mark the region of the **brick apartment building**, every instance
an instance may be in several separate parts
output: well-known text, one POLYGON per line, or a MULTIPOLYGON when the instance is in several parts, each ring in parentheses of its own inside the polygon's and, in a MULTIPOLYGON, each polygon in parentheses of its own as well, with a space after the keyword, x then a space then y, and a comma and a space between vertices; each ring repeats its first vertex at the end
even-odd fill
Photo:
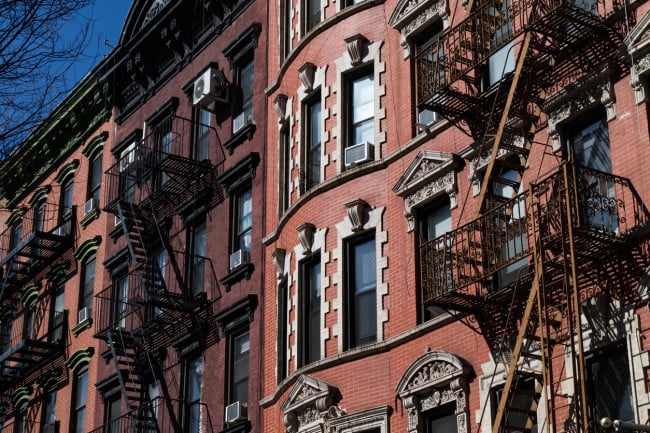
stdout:
POLYGON ((2 432, 100 432, 479 433, 607 431, 603 418, 647 425, 650 406, 648 383, 650 191, 646 191, 649 132, 646 89, 650 75, 650 13, 644 1, 583 0, 447 2, 434 0, 296 1, 252 1, 134 0, 118 45, 2 166, 1 304, 0 337, 2 432))

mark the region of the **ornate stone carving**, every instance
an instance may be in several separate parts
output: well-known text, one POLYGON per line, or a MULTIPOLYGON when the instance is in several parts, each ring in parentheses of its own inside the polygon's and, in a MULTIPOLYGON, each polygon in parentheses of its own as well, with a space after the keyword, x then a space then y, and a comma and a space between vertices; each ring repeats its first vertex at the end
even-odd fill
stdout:
POLYGON ((348 214, 352 227, 352 232, 357 232, 363 230, 364 224, 364 218, 365 210, 371 207, 364 200, 360 199, 356 199, 345 204, 347 208, 348 214))
POLYGON ((273 101, 275 110, 279 117, 280 122, 283 123, 285 122, 287 117, 286 108, 288 99, 287 95, 281 94, 277 94, 273 101))
MULTIPOLYGON (((345 412, 336 406, 341 397, 337 388, 319 380, 302 374, 298 379, 285 402, 281 405, 281 409, 284 413, 283 420, 287 433, 297 433, 303 431, 312 430, 309 426, 320 421, 321 426, 329 417, 337 417, 345 412)), ((322 429, 317 429, 317 431, 322 431, 322 429)))
POLYGON ((462 160, 456 154, 428 151, 421 151, 409 166, 393 189, 396 194, 404 198, 405 206, 405 213, 409 226, 409 231, 414 229, 415 221, 413 209, 423 205, 444 193, 448 194, 451 208, 455 208, 457 204, 457 193, 456 172, 462 165, 462 160))
POLYGON ((282 279, 286 276, 285 265, 286 250, 281 248, 276 248, 272 254, 273 260, 273 264, 276 270, 276 279, 282 279))
POLYGON ((307 62, 301 66, 298 70, 300 79, 307 93, 311 92, 313 89, 316 67, 313 63, 307 62))
POLYGON ((361 34, 357 34, 344 39, 352 67, 361 63, 363 57, 362 53, 364 44, 365 44, 369 41, 361 34))
POLYGON ((466 403, 467 379, 471 374, 471 369, 458 358, 447 352, 434 351, 426 353, 415 361, 407 370, 402 377, 397 387, 397 391, 408 414, 408 433, 419 433, 422 413, 444 404, 455 402, 456 406, 457 426, 459 433, 467 433, 466 423, 468 409, 466 403))
POLYGON ((147 12, 142 24, 143 29, 154 17, 172 0, 155 0, 147 12))
POLYGON ((447 7, 445 0, 401 0, 396 7, 389 20, 389 24, 401 32, 400 44, 404 49, 404 58, 408 57, 410 53, 409 41, 412 36, 424 27, 438 20, 442 20, 444 28, 448 27, 449 22, 447 7))
POLYGON ((314 240, 314 235, 316 228, 313 224, 306 222, 301 225, 297 228, 299 241, 303 249, 303 254, 306 255, 311 253, 314 240))
POLYGON ((645 94, 645 87, 643 82, 642 77, 648 75, 650 70, 650 52, 639 59, 634 60, 634 66, 631 72, 631 79, 630 83, 634 90, 635 94, 635 101, 637 105, 645 102, 646 97, 645 94))

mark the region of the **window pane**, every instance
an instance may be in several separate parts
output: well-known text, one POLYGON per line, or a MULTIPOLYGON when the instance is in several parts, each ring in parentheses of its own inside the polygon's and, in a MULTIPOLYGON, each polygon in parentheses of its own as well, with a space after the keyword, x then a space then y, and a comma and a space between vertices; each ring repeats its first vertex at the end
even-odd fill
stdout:
POLYGON ((194 144, 194 152, 193 157, 197 160, 202 160, 209 159, 209 145, 211 113, 207 109, 201 108, 197 108, 195 112, 196 120, 196 130, 194 144))
POLYGON ((232 395, 231 402, 239 401, 243 403, 246 403, 248 399, 248 386, 249 364, 249 332, 234 337, 233 346, 233 351, 232 360, 233 360, 231 377, 232 383, 232 395))
POLYGON ((101 154, 93 160, 91 164, 90 187, 90 197, 99 200, 100 196, 100 192, 102 177, 102 159, 101 154))
POLYGON ((348 343, 350 347, 355 347, 376 342, 377 326, 376 322, 377 318, 376 281, 376 264, 375 241, 374 237, 352 244, 348 250, 350 255, 348 259, 348 276, 347 299, 348 305, 346 309, 348 317, 348 328, 349 332, 348 343))
POLYGON ((240 249, 251 250, 252 212, 252 190, 248 189, 237 196, 237 219, 238 245, 235 245, 235 249, 240 249))
POLYGON ((425 429, 425 433, 457 433, 457 416, 455 413, 455 403, 451 404, 446 404, 432 410, 427 411, 423 413, 423 418, 425 429))
POLYGON ((632 392, 627 355, 626 345, 614 345, 607 350, 596 354, 588 361, 588 374, 592 392, 589 394, 591 410, 598 420, 606 415, 612 419, 619 419, 625 421, 634 421, 634 416, 632 392))
POLYGON ((301 296, 303 297, 302 302, 303 307, 302 310, 302 352, 301 363, 305 365, 320 359, 320 337, 321 275, 320 255, 317 255, 301 264, 302 281, 303 287, 301 296))
POLYGON ((321 130, 320 126, 321 118, 321 108, 320 95, 317 95, 313 101, 307 107, 307 116, 308 130, 306 134, 307 146, 307 173, 308 179, 307 190, 319 184, 321 180, 321 130))
POLYGON ((254 88, 253 90, 254 80, 254 66, 253 61, 251 61, 243 66, 241 70, 240 77, 240 84, 242 92, 242 111, 246 112, 247 117, 253 117, 253 96, 254 88))
POLYGON ((355 286, 355 292, 360 293, 365 291, 374 289, 376 282, 376 271, 375 248, 375 243, 373 238, 371 240, 360 243, 354 246, 355 270, 354 268, 355 278, 354 282, 355 286))
POLYGON ((595 121, 591 122, 582 128, 574 132, 572 138, 573 149, 576 156, 577 163, 583 166, 604 172, 611 173, 612 169, 608 126, 605 119, 598 119, 595 121))
POLYGON ((92 308, 95 277, 95 271, 96 259, 92 258, 86 262, 84 269, 84 281, 83 286, 82 301, 80 305, 81 309, 85 307, 90 309, 92 308))
POLYGON ((372 143, 374 140, 374 99, 373 74, 371 73, 353 80, 351 92, 352 106, 352 132, 351 136, 352 142, 347 145, 359 144, 367 141, 372 143))

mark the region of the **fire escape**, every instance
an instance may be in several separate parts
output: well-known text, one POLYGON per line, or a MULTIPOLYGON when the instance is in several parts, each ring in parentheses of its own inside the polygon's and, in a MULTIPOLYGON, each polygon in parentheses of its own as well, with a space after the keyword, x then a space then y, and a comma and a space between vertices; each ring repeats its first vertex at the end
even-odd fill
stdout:
POLYGON ((517 196, 536 132, 542 127, 541 108, 552 85, 581 76, 606 63, 621 75, 625 69, 617 60, 616 50, 624 38, 624 6, 622 1, 561 0, 503 1, 469 2, 465 20, 444 32, 437 42, 415 58, 418 106, 440 113, 475 139, 479 155, 488 155, 474 220, 439 238, 421 245, 421 286, 423 302, 461 314, 482 333, 496 360, 506 364, 507 376, 493 420, 493 433, 537 430, 582 432, 595 431, 594 412, 590 412, 581 321, 584 303, 599 296, 619 300, 626 306, 638 302, 634 288, 649 262, 650 214, 631 183, 625 178, 565 163, 529 184, 529 188, 517 196), (510 50, 516 60, 514 70, 489 87, 485 79, 489 59, 501 50, 510 50), (546 414, 545 424, 538 424, 538 409, 546 414))
MULTIPOLYGON (((165 396, 152 398, 146 386, 154 379, 163 380, 169 364, 167 349, 183 335, 198 335, 203 345, 211 344, 216 337, 213 307, 218 289, 216 277, 210 259, 184 251, 176 251, 163 228, 165 223, 188 207, 199 204, 208 209, 223 201, 223 192, 217 181, 217 167, 209 160, 196 160, 186 155, 189 150, 188 142, 194 127, 191 121, 178 117, 171 117, 142 140, 133 143, 114 165, 106 171, 108 184, 105 209, 115 215, 115 227, 120 227, 130 256, 129 272, 95 296, 99 314, 95 336, 107 342, 116 371, 127 412, 117 420, 110 420, 110 426, 104 426, 98 431, 127 431, 172 432, 181 430, 177 414, 189 411, 193 413, 198 409, 187 405, 200 405, 165 396)), ((207 408, 200 408, 202 415, 202 431, 212 431, 207 408)))
POLYGON ((47 368, 63 367, 67 333, 67 312, 63 310, 58 311, 51 296, 40 296, 37 282, 52 265, 72 250, 74 238, 75 216, 74 208, 62 213, 54 203, 42 203, 27 210, 8 224, 8 228, 0 234, 0 425, 9 414, 8 410, 13 394, 19 387, 32 385, 47 368))

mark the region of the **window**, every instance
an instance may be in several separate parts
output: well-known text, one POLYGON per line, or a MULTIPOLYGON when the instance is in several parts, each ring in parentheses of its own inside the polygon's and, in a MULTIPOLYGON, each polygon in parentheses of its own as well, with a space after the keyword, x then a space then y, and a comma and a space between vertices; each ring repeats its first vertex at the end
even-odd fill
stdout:
POLYGON ((31 306, 26 306, 23 312, 24 316, 23 329, 23 340, 32 340, 37 338, 36 321, 36 309, 33 305, 31 306))
POLYGON ((182 415, 183 432, 191 433, 199 433, 200 429, 200 419, 201 415, 200 404, 202 376, 202 359, 200 355, 195 357, 184 360, 183 381, 184 405, 182 415))
POLYGON ((59 282, 54 286, 53 293, 53 301, 54 309, 50 321, 50 339, 53 341, 57 341, 63 338, 63 329, 65 314, 64 305, 65 287, 63 283, 59 282))
POLYGON ((280 44, 280 58, 281 62, 285 60, 289 54, 291 50, 292 25, 291 21, 292 5, 292 0, 281 0, 280 5, 281 10, 280 25, 281 31, 280 35, 281 39, 280 44))
POLYGON ((206 225, 205 221, 203 221, 192 228, 190 242, 192 254, 190 259, 191 263, 190 284, 191 295, 194 296, 204 292, 205 272, 206 248, 207 243, 206 230, 206 225))
POLYGON ((424 426, 424 433, 456 433, 458 430, 458 425, 456 411, 456 404, 452 402, 422 413, 422 419, 424 426))
POLYGON ((84 369, 76 373, 74 377, 73 400, 73 407, 71 423, 71 432, 76 433, 85 433, 85 426, 86 406, 88 382, 87 381, 87 370, 85 367, 84 369))
POLYGON ((129 281, 128 274, 123 274, 113 279, 113 302, 112 321, 113 325, 121 328, 125 328, 126 324, 127 305, 129 292, 129 281))
POLYGON ((105 411, 105 424, 106 426, 105 433, 119 433, 122 431, 120 427, 121 415, 121 399, 119 393, 108 398, 104 401, 105 411))
POLYGON ((88 187, 88 199, 95 199, 99 204, 100 197, 102 177, 102 153, 100 152, 90 163, 90 167, 88 187))
POLYGON ((279 190, 279 211, 280 217, 287 210, 290 204, 291 172, 291 155, 289 126, 285 126, 280 132, 280 141, 279 145, 280 163, 279 190))
MULTIPOLYGON (((413 62, 413 66, 415 69, 415 59, 422 57, 427 63, 432 65, 437 63, 444 56, 443 45, 441 42, 443 28, 442 21, 437 21, 433 26, 426 29, 412 39, 412 44, 415 55, 412 56, 413 62)), ((429 126, 440 120, 438 114, 431 110, 424 108, 416 108, 417 112, 417 123, 424 126, 429 126)), ((444 68, 439 68, 440 70, 437 78, 439 83, 444 83, 445 79, 445 75, 444 68)))
POLYGON ((45 399, 42 414, 43 414, 43 418, 42 425, 43 423, 42 433, 54 433, 55 431, 56 415, 55 411, 56 407, 56 392, 49 392, 45 397, 45 399))
MULTIPOLYGON (((431 242, 437 240, 433 248, 440 250, 448 249, 450 246, 445 243, 445 239, 440 239, 444 234, 452 230, 452 224, 449 197, 446 195, 417 211, 418 219, 418 228, 417 251, 420 252, 420 244, 431 242)), ((424 322, 439 316, 444 313, 444 309, 434 306, 428 305, 424 305, 420 298, 420 323, 424 322)), ((435 275, 441 280, 437 286, 452 289, 453 287, 452 263, 445 263, 444 267, 446 272, 435 275)))
POLYGON ((195 120, 195 128, 193 146, 193 159, 201 161, 209 159, 209 146, 210 136, 211 112, 206 108, 200 107, 196 107, 194 112, 195 120))
POLYGON ((346 343, 347 349, 370 344, 376 342, 377 330, 376 285, 376 263, 375 240, 374 236, 364 236, 346 241, 346 312, 347 336, 346 343))
POLYGON ((347 146, 368 142, 373 143, 374 139, 374 75, 372 71, 366 72, 362 76, 352 77, 349 81, 348 93, 351 104, 348 115, 348 129, 347 146))
MULTIPOLYGON (((498 239, 500 243, 501 254, 500 261, 506 266, 498 272, 494 289, 502 288, 516 281, 520 278, 528 274, 528 257, 524 254, 528 251, 526 217, 526 207, 524 198, 519 195, 523 192, 523 182, 519 182, 519 187, 516 192, 512 186, 496 182, 491 187, 497 196, 509 199, 519 198, 514 201, 510 209, 501 208, 500 212, 495 213, 496 220, 494 225, 499 231, 498 239)), ((506 170, 498 176, 516 185, 520 174, 515 170, 506 170)))
POLYGON ((277 306, 278 310, 277 327, 277 351, 278 355, 277 360, 277 381, 279 383, 287 377, 288 373, 288 358, 287 354, 288 348, 288 331, 289 327, 288 300, 289 296, 288 291, 288 285, 285 278, 278 287, 278 297, 277 306))
POLYGON ((300 263, 300 274, 301 290, 300 295, 303 299, 299 302, 301 310, 300 319, 300 365, 303 366, 321 359, 320 348, 320 334, 321 326, 320 322, 321 308, 321 268, 320 255, 316 254, 300 263))
POLYGON ((119 184, 120 198, 129 203, 133 203, 135 194, 135 182, 137 174, 137 169, 133 163, 135 162, 136 149, 136 142, 134 141, 119 153, 119 169, 120 173, 119 180, 119 184))
POLYGON ((599 230, 614 233, 618 228, 618 216, 616 206, 608 206, 607 204, 616 201, 614 182, 602 175, 612 173, 611 153, 608 126, 605 109, 601 108, 580 116, 566 126, 567 144, 567 158, 585 169, 581 173, 580 185, 584 211, 582 217, 585 223, 599 230))
POLYGON ((512 40, 512 12, 508 12, 511 8, 511 0, 507 0, 501 3, 501 10, 497 11, 493 6, 488 9, 488 15, 494 19, 494 30, 491 39, 491 46, 496 47, 502 47, 489 57, 487 68, 487 76, 486 85, 489 87, 497 83, 507 74, 514 71, 515 67, 514 44, 512 40))
MULTIPOLYGON (((174 133, 172 130, 172 122, 173 118, 171 116, 166 118, 152 128, 153 130, 153 137, 156 155, 155 154, 156 161, 162 161, 174 152, 173 146, 174 142, 174 133)), ((155 171, 156 177, 154 180, 156 189, 165 189, 170 178, 169 173, 161 169, 155 171)))
POLYGON ((304 20, 304 30, 303 34, 305 34, 319 24, 321 20, 321 0, 304 0, 303 4, 305 9, 304 20))
POLYGON ((305 118, 305 156, 303 178, 304 186, 302 191, 307 191, 317 185, 321 182, 321 106, 320 91, 304 104, 305 118))
POLYGON ((232 252, 239 250, 251 251, 252 235, 252 190, 248 188, 234 195, 233 229, 232 252))
POLYGON ((27 411, 26 409, 22 409, 15 415, 14 428, 14 432, 12 433, 25 433, 26 431, 27 417, 27 411))
POLYGON ((44 201, 37 204, 34 209, 34 215, 33 232, 41 232, 44 230, 45 218, 45 210, 46 204, 44 201))
MULTIPOLYGON (((536 406, 534 396, 537 392, 535 379, 530 378, 526 379, 520 379, 508 397, 510 401, 508 405, 512 410, 506 412, 501 425, 507 425, 511 431, 529 431, 532 433, 538 433, 536 422, 533 422, 532 428, 527 426, 529 419, 529 412, 534 411, 536 406)), ((492 398, 490 399, 492 404, 492 418, 495 419, 500 400, 503 393, 503 384, 492 389, 492 398)))
POLYGON ((62 190, 61 196, 61 200, 60 219, 62 223, 69 221, 72 213, 73 197, 73 183, 71 179, 70 181, 63 185, 62 190))
POLYGON ((90 314, 92 310, 96 267, 96 257, 94 256, 84 262, 82 271, 83 275, 83 279, 82 288, 79 301, 79 310, 86 308, 90 314))
POLYGON ((592 419, 600 419, 604 416, 630 422, 635 422, 634 408, 626 344, 622 342, 610 345, 587 355, 586 360, 588 387, 588 401, 592 419))
POLYGON ((229 379, 229 403, 233 403, 238 401, 243 404, 247 404, 248 398, 249 357, 250 342, 249 330, 242 331, 244 332, 234 333, 229 335, 230 362, 229 379))
POLYGON ((10 249, 17 247, 22 241, 22 220, 18 220, 11 224, 10 231, 10 249))
MULTIPOLYGON (((253 106, 254 84, 254 65, 252 57, 251 55, 239 64, 236 70, 236 77, 239 88, 239 106, 235 111, 238 115, 243 117, 241 120, 241 126, 249 124, 253 117, 253 106)), ((233 127, 233 134, 240 128, 233 127)))

